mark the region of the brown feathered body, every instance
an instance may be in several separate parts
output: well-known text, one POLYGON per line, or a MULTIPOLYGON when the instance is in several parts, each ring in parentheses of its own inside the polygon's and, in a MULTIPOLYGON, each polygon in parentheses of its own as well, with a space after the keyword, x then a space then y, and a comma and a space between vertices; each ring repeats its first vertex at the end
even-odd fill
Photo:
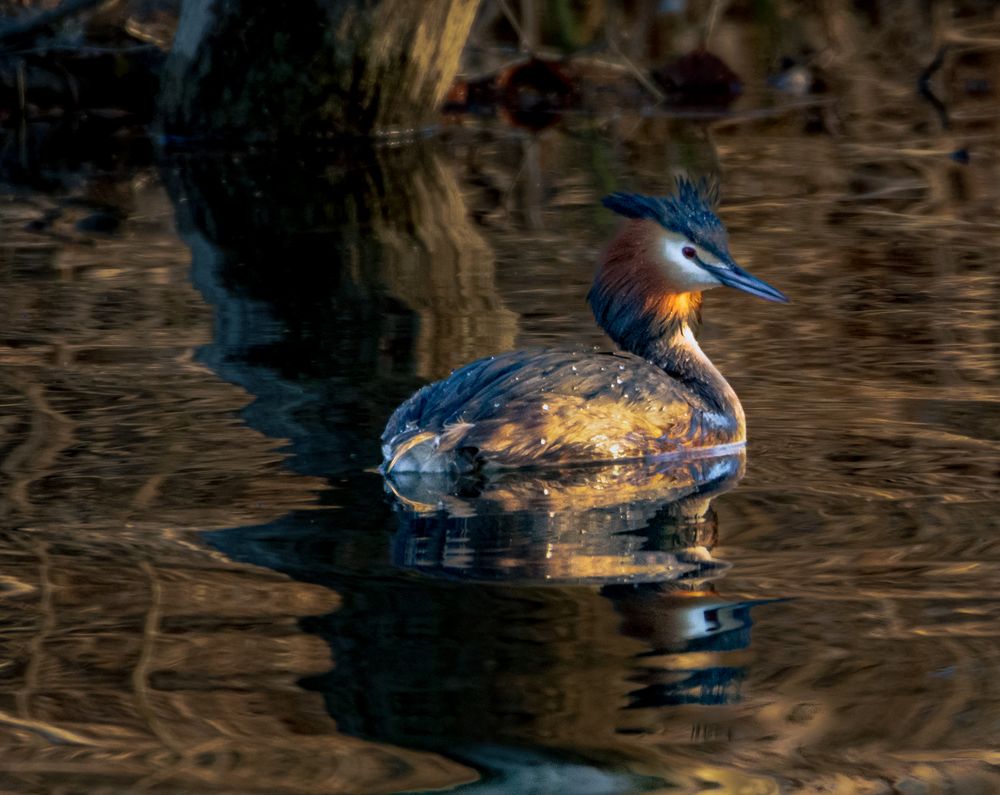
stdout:
POLYGON ((383 433, 383 471, 465 472, 493 468, 561 466, 675 455, 742 443, 745 438, 745 416, 734 392, 698 346, 695 336, 700 317, 701 293, 688 288, 682 273, 674 280, 660 262, 664 228, 652 220, 629 220, 602 255, 588 299, 599 323, 622 350, 607 353, 568 349, 532 349, 509 352, 479 360, 420 390, 394 412, 383 433))

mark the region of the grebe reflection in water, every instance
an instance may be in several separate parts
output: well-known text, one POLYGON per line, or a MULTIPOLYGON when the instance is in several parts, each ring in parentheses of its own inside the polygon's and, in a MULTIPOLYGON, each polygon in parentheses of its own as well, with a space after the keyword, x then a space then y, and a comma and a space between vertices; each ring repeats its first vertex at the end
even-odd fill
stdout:
POLYGON ((772 301, 788 301, 782 293, 738 267, 729 252, 725 228, 714 211, 719 199, 716 187, 680 179, 674 195, 659 198, 619 192, 605 198, 603 205, 627 218, 616 237, 603 252, 588 299, 600 326, 622 350, 611 354, 557 349, 532 349, 504 353, 465 365, 446 379, 422 388, 394 412, 383 434, 383 473, 424 472, 466 473, 480 470, 606 462, 670 455, 742 444, 745 440, 745 415, 734 391, 697 344, 695 333, 700 317, 702 291, 723 284, 772 301))
POLYGON ((442 473, 399 473, 387 482, 399 523, 393 543, 393 562, 399 566, 442 577, 514 584, 611 584, 706 580, 720 575, 729 565, 710 556, 717 532, 711 500, 736 486, 745 471, 745 449, 724 455, 555 470, 516 469, 490 473, 490 477, 451 477, 442 473))

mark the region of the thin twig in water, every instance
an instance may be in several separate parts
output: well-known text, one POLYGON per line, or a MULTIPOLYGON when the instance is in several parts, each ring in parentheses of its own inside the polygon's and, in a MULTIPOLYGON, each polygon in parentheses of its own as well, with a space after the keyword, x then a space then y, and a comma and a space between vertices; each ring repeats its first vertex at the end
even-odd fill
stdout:
POLYGON ((918 80, 918 92, 923 97, 934 107, 939 116, 943 129, 949 129, 950 123, 947 107, 933 92, 930 82, 932 77, 942 66, 948 49, 948 45, 942 45, 931 62, 922 72, 918 80))
POLYGON ((19 59, 17 63, 16 74, 19 118, 24 118, 26 111, 26 87, 25 64, 23 60, 19 59))
POLYGON ((25 61, 18 58, 16 75, 17 81, 18 105, 18 129, 19 161, 22 167, 28 168, 27 142, 27 118, 26 87, 27 81, 26 76, 25 61))
POLYGON ((65 53, 84 56, 110 54, 115 55, 125 55, 146 52, 152 53, 162 51, 153 44, 144 44, 122 47, 108 47, 88 45, 66 44, 50 44, 52 45, 35 46, 25 49, 9 50, 5 54, 11 56, 20 56, 36 54, 65 53))
POLYGON ((702 40, 702 48, 707 49, 716 24, 723 6, 727 3, 728 0, 712 0, 709 11, 703 31, 702 40))
POLYGON ((624 66, 635 78, 658 102, 662 102, 666 96, 632 60, 625 55, 613 38, 609 36, 608 41, 609 46, 615 57, 619 59, 624 66))
POLYGON ((505 17, 516 33, 520 41, 522 49, 530 52, 530 46, 523 28, 510 7, 507 0, 497 0, 498 5, 505 17))

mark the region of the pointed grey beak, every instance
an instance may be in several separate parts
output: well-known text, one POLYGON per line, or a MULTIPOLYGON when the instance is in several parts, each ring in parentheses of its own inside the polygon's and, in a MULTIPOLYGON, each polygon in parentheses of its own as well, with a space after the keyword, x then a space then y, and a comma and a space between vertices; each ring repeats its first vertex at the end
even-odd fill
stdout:
POLYGON ((727 257, 723 264, 716 265, 698 261, 704 268, 724 285, 740 290, 769 301, 788 303, 789 299, 781 292, 772 286, 748 273, 727 257))

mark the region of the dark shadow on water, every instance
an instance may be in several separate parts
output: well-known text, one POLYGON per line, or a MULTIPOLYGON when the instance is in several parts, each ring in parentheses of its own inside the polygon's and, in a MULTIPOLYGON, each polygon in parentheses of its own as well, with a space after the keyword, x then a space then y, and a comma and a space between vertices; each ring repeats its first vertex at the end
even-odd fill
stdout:
POLYGON ((192 280, 216 311, 214 342, 201 351, 201 359, 223 378, 243 386, 254 398, 243 415, 248 424, 272 437, 290 440, 293 469, 326 477, 376 463, 376 439, 392 407, 422 383, 487 350, 513 341, 514 317, 496 298, 491 251, 468 219, 454 175, 428 143, 394 149, 305 153, 291 157, 281 155, 175 154, 163 160, 162 173, 176 207, 180 233, 192 251, 192 280), (456 326, 462 328, 462 343, 452 344, 456 326))

